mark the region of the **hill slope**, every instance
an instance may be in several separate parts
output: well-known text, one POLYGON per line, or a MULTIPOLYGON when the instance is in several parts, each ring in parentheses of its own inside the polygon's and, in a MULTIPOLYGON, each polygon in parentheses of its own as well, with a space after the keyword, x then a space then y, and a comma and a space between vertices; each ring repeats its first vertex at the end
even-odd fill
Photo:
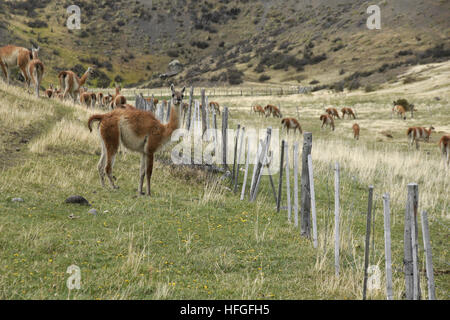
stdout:
POLYGON ((130 85, 135 84, 155 86, 166 85, 165 81, 159 79, 159 74, 166 72, 168 63, 177 58, 185 67, 185 71, 173 80, 191 83, 205 82, 238 84, 242 81, 252 82, 287 83, 307 85, 314 80, 313 84, 335 84, 359 86, 354 80, 361 80, 361 85, 385 82, 399 73, 405 65, 444 60, 450 56, 449 39, 449 2, 440 0, 380 1, 382 30, 368 30, 366 25, 368 1, 343 0, 339 1, 258 0, 238 1, 195 1, 183 0, 172 2, 158 0, 132 1, 99 1, 85 0, 77 2, 81 9, 81 30, 69 31, 66 26, 67 17, 66 8, 72 3, 50 0, 34 1, 0 1, 0 44, 13 43, 29 46, 31 40, 43 47, 42 58, 48 66, 47 82, 54 81, 58 70, 69 68, 81 73, 88 65, 95 64, 100 67, 91 85, 105 86, 115 81, 130 85))

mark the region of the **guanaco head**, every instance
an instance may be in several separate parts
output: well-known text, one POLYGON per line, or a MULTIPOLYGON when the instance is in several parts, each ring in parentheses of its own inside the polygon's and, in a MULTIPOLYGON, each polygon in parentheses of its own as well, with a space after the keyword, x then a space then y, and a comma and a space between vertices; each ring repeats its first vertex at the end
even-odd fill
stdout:
POLYGON ((180 91, 176 91, 174 86, 175 85, 171 84, 172 97, 172 101, 174 105, 179 106, 180 106, 182 102, 184 97, 185 87, 180 91))
POLYGON ((33 45, 31 52, 32 52, 32 58, 34 59, 38 59, 38 54, 40 50, 40 47, 35 48, 33 45))

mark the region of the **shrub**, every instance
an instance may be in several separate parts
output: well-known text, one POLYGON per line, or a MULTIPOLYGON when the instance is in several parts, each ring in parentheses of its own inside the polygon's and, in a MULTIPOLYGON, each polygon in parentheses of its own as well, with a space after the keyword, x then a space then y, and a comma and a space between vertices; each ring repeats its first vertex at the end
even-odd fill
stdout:
POLYGON ((237 85, 243 83, 243 72, 236 69, 237 68, 232 68, 227 70, 227 76, 229 84, 233 85, 237 85))
POLYGON ((264 82, 271 79, 271 77, 267 75, 264 74, 259 77, 259 82, 264 82))

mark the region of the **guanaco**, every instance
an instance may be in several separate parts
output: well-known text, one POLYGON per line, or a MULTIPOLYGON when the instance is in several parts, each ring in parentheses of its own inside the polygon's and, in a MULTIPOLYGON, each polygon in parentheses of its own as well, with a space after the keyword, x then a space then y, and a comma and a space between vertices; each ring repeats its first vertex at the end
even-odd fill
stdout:
POLYGON ((58 76, 61 87, 63 91, 63 100, 67 98, 65 97, 69 94, 72 98, 74 103, 75 103, 80 93, 80 88, 84 85, 88 78, 94 71, 94 67, 88 67, 87 71, 83 75, 80 79, 74 72, 69 70, 60 72, 58 76))
POLYGON ((256 105, 252 107, 253 112, 258 114, 259 115, 263 115, 261 116, 265 115, 265 112, 263 108, 261 107, 263 106, 257 105, 256 105))
POLYGON ((29 84, 30 80, 26 69, 28 64, 33 58, 32 51, 26 48, 12 45, 8 45, 0 48, 0 66, 6 79, 7 84, 10 84, 10 74, 12 68, 19 68, 20 72, 25 80, 25 87, 29 84))
POLYGON ((400 105, 396 105, 392 110, 393 115, 395 112, 397 115, 398 116, 405 120, 406 120, 406 111, 404 107, 400 105))
POLYGON ((431 125, 429 129, 427 129, 423 127, 410 127, 407 131, 407 136, 409 137, 410 145, 411 147, 415 141, 416 143, 416 149, 419 149, 419 140, 422 140, 428 143, 432 132, 435 128, 431 125))
POLYGON ((294 129, 294 135, 297 129, 301 135, 303 133, 302 128, 299 122, 294 118, 284 118, 281 122, 283 127, 286 128, 288 135, 290 131, 290 129, 294 129))
POLYGON ((356 123, 355 123, 352 128, 353 130, 354 135, 354 139, 359 140, 360 132, 360 126, 356 123))
POLYGON ((335 119, 337 117, 339 120, 340 118, 339 114, 336 108, 328 108, 327 110, 326 108, 326 113, 331 116, 335 119))
POLYGON ((172 93, 172 107, 170 115, 170 121, 164 125, 156 119, 153 113, 137 109, 133 107, 119 108, 112 111, 106 114, 98 114, 91 116, 88 122, 88 128, 92 133, 92 124, 95 120, 99 122, 99 131, 101 139, 102 153, 98 166, 101 184, 104 186, 105 172, 113 189, 118 189, 113 179, 112 173, 115 156, 121 143, 127 148, 133 151, 141 153, 141 160, 140 179, 138 189, 139 193, 143 195, 143 186, 145 177, 147 177, 147 195, 151 197, 151 185, 150 183, 153 170, 154 156, 155 152, 169 140, 173 132, 180 127, 180 119, 181 105, 184 97, 185 87, 180 91, 176 91, 173 84, 170 86, 172 93))
POLYGON ((273 117, 277 117, 282 118, 282 115, 280 111, 276 106, 268 104, 264 109, 266 116, 267 117, 271 115, 272 113, 273 117))
POLYGON ((357 119, 356 118, 355 114, 351 108, 349 108, 345 107, 341 109, 342 114, 343 114, 342 118, 345 119, 345 115, 348 115, 348 119, 349 118, 353 117, 353 119, 357 119))
POLYGON ((322 121, 322 125, 321 128, 323 128, 325 124, 327 128, 329 126, 330 126, 333 132, 335 130, 335 126, 333 118, 329 115, 328 114, 324 114, 320 116, 320 120, 322 121))
POLYGON ((439 145, 444 163, 446 163, 447 167, 450 167, 450 135, 445 135, 443 136, 442 136, 439 142, 439 145))
MULTIPOLYGON (((26 70, 28 78, 33 83, 35 90, 36 96, 39 97, 40 90, 40 86, 43 76, 45 69, 43 64, 40 59, 39 61, 38 54, 40 47, 36 48, 32 47, 32 53, 33 59, 29 61, 26 70)), ((27 85, 29 89, 29 82, 27 85)))

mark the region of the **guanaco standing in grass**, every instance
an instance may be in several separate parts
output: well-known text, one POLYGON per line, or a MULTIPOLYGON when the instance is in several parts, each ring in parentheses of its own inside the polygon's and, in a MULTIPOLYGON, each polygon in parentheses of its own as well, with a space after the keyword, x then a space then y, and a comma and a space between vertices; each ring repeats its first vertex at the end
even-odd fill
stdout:
POLYGON ((324 114, 320 116, 320 120, 322 121, 322 125, 321 128, 323 128, 326 124, 326 127, 330 126, 333 132, 335 130, 335 126, 333 118, 329 115, 328 114, 324 114))
POLYGON ((45 90, 45 96, 49 98, 52 98, 55 94, 56 90, 54 89, 53 84, 50 84, 49 88, 45 90))
POLYGON ((297 119, 293 118, 284 118, 281 122, 283 127, 281 128, 286 128, 288 135, 290 131, 290 129, 294 129, 294 135, 297 129, 301 135, 303 132, 300 124, 297 119))
POLYGON ((213 107, 217 114, 218 112, 219 116, 221 114, 220 110, 220 106, 219 103, 215 102, 210 102, 209 105, 211 110, 213 107))
POLYGON ((396 113, 398 117, 400 117, 404 120, 406 120, 406 111, 404 107, 400 105, 396 105, 392 110, 392 114, 396 113))
POLYGON ((273 117, 277 117, 282 118, 282 115, 278 107, 268 104, 264 109, 267 118, 268 117, 271 115, 273 115, 273 117))
POLYGON ((121 143, 130 150, 141 153, 141 159, 140 180, 138 188, 139 193, 143 194, 143 186, 145 177, 147 177, 147 195, 151 197, 151 185, 150 183, 153 170, 154 157, 154 153, 169 140, 173 132, 180 127, 181 105, 184 97, 185 87, 180 91, 176 91, 173 84, 171 85, 172 97, 172 107, 170 115, 170 121, 164 125, 156 119, 153 113, 130 107, 116 109, 106 114, 98 114, 91 116, 88 122, 88 128, 92 133, 92 122, 99 121, 99 131, 101 139, 102 153, 98 166, 101 183, 104 187, 105 173, 114 189, 119 188, 115 185, 112 173, 115 156, 121 143))
POLYGON ((77 98, 80 94, 80 89, 85 83, 90 75, 94 72, 94 68, 90 66, 80 79, 73 71, 68 70, 60 72, 58 76, 61 87, 63 91, 63 100, 67 98, 68 93, 72 98, 74 103, 76 102, 77 98))
POLYGON ((411 147, 415 141, 416 143, 416 149, 419 149, 419 141, 422 140, 428 143, 432 132, 435 128, 431 125, 429 129, 427 129, 423 127, 410 127, 407 131, 407 135, 409 139, 410 143, 411 147))
POLYGON ((326 113, 331 116, 335 119, 336 119, 336 116, 339 120, 340 118, 339 114, 336 108, 328 108, 327 110, 326 108, 326 113))
POLYGON ((120 93, 121 87, 117 85, 116 84, 115 93, 112 97, 112 101, 110 103, 110 108, 113 109, 119 108, 126 104, 127 104, 127 102, 126 98, 122 95, 120 93))
POLYGON ((256 105, 252 107, 252 111, 257 114, 260 115, 264 116, 265 114, 265 112, 263 108, 261 107, 263 106, 257 105, 256 105))
POLYGON ((40 47, 36 48, 32 47, 32 53, 33 59, 29 61, 26 68, 26 72, 28 77, 27 90, 29 89, 30 83, 31 82, 32 82, 35 89, 36 96, 39 97, 40 90, 40 86, 43 76, 45 69, 43 64, 40 59, 39 61, 38 54, 40 47))
POLYGON ((450 167, 450 135, 445 135, 443 136, 442 136, 439 142, 439 145, 444 163, 446 163, 447 167, 450 167))
POLYGON ((352 128, 353 130, 354 135, 354 139, 359 140, 360 132, 360 126, 356 123, 355 123, 352 128))
POLYGON ((7 84, 10 84, 10 74, 12 68, 19 68, 20 72, 25 80, 25 87, 29 84, 30 80, 26 69, 28 64, 33 58, 32 51, 26 48, 12 45, 8 45, 0 48, 0 67, 6 79, 7 84))
POLYGON ((355 114, 351 108, 349 108, 345 107, 341 109, 342 114, 343 114, 342 118, 345 119, 345 115, 348 115, 348 119, 349 118, 353 117, 353 119, 357 119, 356 118, 355 114))

